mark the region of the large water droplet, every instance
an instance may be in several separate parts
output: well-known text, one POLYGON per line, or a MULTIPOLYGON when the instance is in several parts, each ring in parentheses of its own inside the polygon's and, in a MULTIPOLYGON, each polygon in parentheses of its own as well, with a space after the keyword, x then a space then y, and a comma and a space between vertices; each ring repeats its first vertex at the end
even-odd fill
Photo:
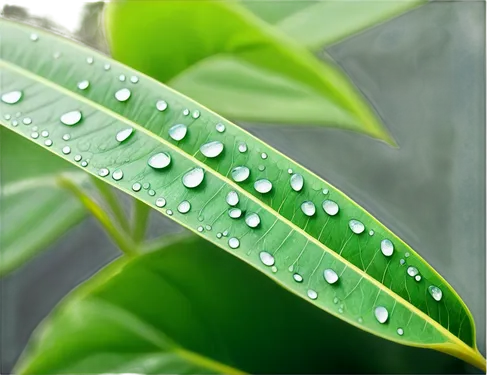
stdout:
POLYGON ((131 94, 130 90, 126 88, 122 88, 115 93, 115 97, 117 101, 123 102, 127 101, 131 96, 131 94))
POLYGON ((238 204, 239 202, 239 197, 236 191, 231 191, 227 194, 226 199, 226 203, 231 206, 234 206, 238 204))
POLYGON ((260 252, 259 256, 262 263, 267 266, 273 266, 275 262, 274 256, 271 254, 265 251, 261 251, 263 252, 260 252))
POLYGON ((337 282, 339 278, 339 277, 335 271, 331 269, 326 269, 323 273, 324 278, 328 284, 333 284, 337 282))
POLYGON ((132 128, 127 128, 120 131, 116 134, 116 140, 121 143, 128 139, 132 134, 134 131, 134 129, 132 128))
POLYGON ((167 203, 165 198, 161 197, 160 197, 156 199, 155 204, 157 207, 161 208, 165 207, 166 203, 167 203))
POLYGON ((2 102, 3 102, 7 104, 15 104, 18 102, 19 102, 23 95, 21 91, 12 91, 2 95, 1 98, 2 102))
POLYGON ((210 158, 214 158, 220 155, 224 149, 224 145, 219 141, 213 141, 203 144, 200 148, 200 152, 206 157, 210 158))
POLYGON ((168 153, 160 152, 150 157, 148 161, 148 165, 153 168, 156 169, 162 169, 168 167, 171 162, 171 158, 169 154, 168 153))
POLYGON ((410 277, 415 277, 419 272, 417 268, 412 266, 410 266, 409 268, 408 266, 407 272, 410 277))
POLYGON ((385 307, 381 306, 377 306, 374 311, 374 314, 378 322, 382 324, 386 323, 388 319, 389 315, 388 311, 385 307))
POLYGON ((71 111, 64 114, 60 117, 60 121, 65 125, 69 126, 73 126, 77 124, 81 121, 82 117, 82 113, 80 111, 76 110, 75 111, 71 111))
POLYGON ((81 90, 85 90, 89 87, 90 83, 88 80, 85 80, 78 82, 77 87, 81 90))
POLYGON ((433 298, 435 300, 439 302, 442 298, 443 295, 441 289, 435 286, 431 285, 428 289, 429 292, 433 298))
POLYGON ((293 273, 293 278, 296 282, 301 283, 303 281, 303 277, 300 274, 296 273, 294 275, 293 273))
POLYGON ((109 173, 109 169, 105 168, 101 168, 98 172, 98 174, 100 177, 104 177, 108 176, 110 172, 109 173))
POLYGON ((241 209, 237 208, 232 208, 228 210, 228 214, 231 218, 236 219, 241 217, 242 213, 241 209))
POLYGON ((324 200, 322 204, 323 209, 325 212, 326 213, 331 216, 335 216, 339 211, 339 207, 337 203, 331 200, 324 200))
POLYGON ((217 123, 219 124, 216 124, 215 129, 216 127, 217 132, 222 133, 225 131, 225 125, 221 123, 217 123))
POLYGON ((316 208, 313 202, 311 201, 306 201, 301 204, 301 209, 302 211, 305 215, 310 217, 314 215, 316 211, 316 208))
POLYGON ((308 289, 307 294, 308 297, 313 300, 316 300, 318 296, 318 293, 315 291, 311 289, 308 289))
POLYGON ((116 181, 118 181, 122 179, 124 175, 123 171, 120 169, 113 171, 112 178, 116 181))
POLYGON ((304 180, 301 174, 293 174, 290 178, 290 184, 293 190, 298 192, 302 190, 304 184, 304 180))
POLYGON ((156 103, 156 109, 159 111, 163 111, 167 109, 168 105, 166 101, 164 100, 158 100, 156 103))
POLYGON ((194 188, 200 185, 202 182, 204 178, 204 171, 201 167, 196 167, 185 173, 182 178, 182 182, 185 187, 190 188, 194 188))
POLYGON ((234 181, 238 182, 242 182, 246 180, 249 176, 250 174, 250 169, 245 166, 239 166, 235 168, 231 171, 231 175, 234 181))
POLYGON ((361 234, 365 229, 365 228, 364 224, 357 220, 350 220, 349 223, 349 227, 353 233, 357 234, 361 234))
POLYGON ((168 132, 171 138, 177 141, 181 141, 185 137, 187 132, 187 128, 186 125, 182 124, 176 124, 170 128, 168 132))
POLYGON ((132 190, 135 192, 137 192, 141 190, 141 184, 137 182, 132 185, 132 190))
POLYGON ((260 179, 256 181, 255 180, 254 187, 257 192, 265 194, 266 193, 270 192, 272 188, 272 184, 269 180, 265 179, 260 179))
POLYGON ((190 202, 185 200, 185 201, 180 202, 180 203, 177 208, 178 212, 182 214, 184 214, 190 211, 191 207, 191 206, 190 202))
POLYGON ((238 149, 240 153, 245 153, 247 151, 247 147, 246 143, 242 142, 238 145, 238 149))
POLYGON ((381 241, 381 243, 380 247, 383 254, 384 255, 388 257, 393 255, 394 249, 393 243, 388 239, 385 239, 381 241))
POLYGON ((246 224, 251 228, 256 228, 260 223, 260 218, 258 214, 256 213, 253 213, 246 215, 245 220, 246 224))
POLYGON ((230 248, 235 249, 239 247, 240 243, 240 242, 237 238, 233 237, 228 240, 228 244, 230 248))

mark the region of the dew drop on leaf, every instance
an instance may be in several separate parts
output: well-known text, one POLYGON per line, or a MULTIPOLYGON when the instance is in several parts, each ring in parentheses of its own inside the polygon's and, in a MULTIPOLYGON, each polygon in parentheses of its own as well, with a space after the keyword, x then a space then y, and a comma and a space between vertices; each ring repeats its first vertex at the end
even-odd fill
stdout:
POLYGON ((94 60, 93 57, 87 57, 86 62, 89 64, 93 64, 94 60))
POLYGON ((104 70, 106 70, 106 71, 110 70, 111 66, 109 63, 105 63, 107 64, 104 64, 104 70))
POLYGON ((133 128, 127 128, 118 132, 115 137, 116 141, 120 142, 120 143, 125 141, 126 140, 133 134, 134 130, 133 128))
POLYGON ((241 209, 237 208, 232 208, 228 210, 228 214, 230 218, 236 219, 241 217, 242 213, 241 209))
POLYGON ((171 158, 169 154, 168 153, 160 152, 150 157, 148 161, 148 164, 151 168, 156 169, 163 169, 169 166, 171 162, 171 158))
POLYGON ((311 201, 306 201, 301 204, 301 209, 303 213, 307 216, 312 217, 315 213, 316 212, 316 208, 313 202, 311 201))
POLYGON ((324 200, 322 204, 323 209, 327 215, 328 214, 330 216, 335 216, 339 211, 339 207, 337 203, 331 200, 324 200))
POLYGON ((382 324, 386 323, 388 319, 389 315, 388 311, 385 307, 381 306, 377 306, 374 311, 374 314, 378 322, 382 324))
POLYGON ((123 88, 115 92, 115 99, 119 101, 120 102, 124 102, 128 100, 131 96, 131 94, 130 90, 126 88, 123 88))
POLYGON ((73 126, 77 124, 81 121, 82 117, 82 113, 80 111, 76 110, 75 111, 71 111, 64 114, 60 117, 60 121, 65 125, 69 126, 73 126))
POLYGON ((416 275, 415 278, 416 281, 419 282, 421 281, 421 276, 420 275, 416 275))
POLYGON ((203 232, 204 229, 203 226, 200 226, 197 228, 198 232, 203 232))
POLYGON ((298 192, 301 191, 304 185, 304 180, 301 174, 293 174, 290 178, 290 185, 294 191, 298 192))
POLYGON ((62 137, 63 140, 65 141, 69 141, 71 138, 70 134, 64 134, 62 137))
POLYGON ((433 298, 435 300, 439 302, 442 298, 443 295, 441 289, 433 285, 430 285, 428 289, 429 292, 433 298))
POLYGON ((228 240, 228 244, 230 248, 235 249, 239 247, 240 243, 240 242, 237 238, 233 237, 228 240))
POLYGON ((183 185, 188 188, 195 188, 199 186, 202 182, 204 179, 204 171, 203 169, 199 167, 195 167, 183 175, 182 180, 183 185))
POLYGON ((37 34, 33 33, 30 36, 30 40, 35 42, 38 41, 39 38, 37 34))
POLYGON ((325 189, 322 190, 322 192, 325 196, 326 195, 329 193, 329 190, 325 188, 325 189))
POLYGON ((256 213, 253 213, 246 215, 245 220, 246 224, 251 228, 256 228, 260 223, 260 218, 258 214, 256 213))
POLYGON ((98 175, 101 177, 105 177, 108 176, 110 172, 109 171, 107 168, 102 168, 98 171, 98 175))
POLYGON ((303 277, 300 274, 296 273, 294 274, 293 275, 294 282, 295 281, 299 283, 301 283, 303 281, 303 277))
POLYGON ((250 169, 245 166, 239 166, 235 168, 231 171, 231 175, 234 181, 237 182, 242 182, 246 180, 249 176, 250 174, 250 169))
POLYGON ((121 74, 122 75, 119 75, 118 79, 122 82, 124 82, 126 79, 125 75, 121 74))
POLYGON ((193 111, 192 116, 194 119, 198 119, 200 116, 200 112, 198 110, 194 110, 196 111, 193 111))
POLYGON ((24 125, 30 125, 32 123, 32 119, 29 117, 24 117, 22 121, 24 125))
POLYGON ((240 153, 245 153, 247 150, 248 149, 246 143, 242 142, 238 145, 238 149, 240 153))
POLYGON ((353 233, 357 234, 361 234, 365 229, 365 228, 364 224, 357 220, 350 220, 349 223, 349 227, 353 233))
POLYGON ((90 82, 87 80, 83 80, 79 82, 78 81, 77 88, 81 90, 85 90, 90 86, 90 82))
POLYGON ((173 211, 170 209, 169 209, 166 211, 167 215, 172 216, 173 215, 173 211))
POLYGON ((155 204, 157 207, 161 208, 165 207, 166 203, 167 203, 165 199, 166 198, 160 197, 156 199, 155 204))
POLYGON ((138 83, 139 79, 137 76, 134 75, 130 77, 130 82, 134 84, 137 83, 138 83))
POLYGON ((49 136, 49 132, 46 130, 45 130, 41 132, 42 137, 47 138, 49 136))
POLYGON ((407 272, 410 277, 415 277, 419 272, 417 268, 412 266, 410 266, 409 268, 408 266, 407 272))
POLYGON ((187 129, 186 125, 182 124, 176 124, 171 127, 168 132, 170 137, 176 141, 181 141, 185 137, 187 133, 187 129))
POLYGON ((263 159, 267 159, 268 157, 267 153, 261 153, 261 158, 263 159))
POLYGON ((48 139, 46 140, 45 140, 44 144, 46 145, 44 146, 51 147, 53 143, 52 140, 48 139))
POLYGON ((265 251, 263 251, 259 253, 259 256, 262 263, 267 266, 273 266, 275 262, 274 256, 271 254, 265 251))
POLYGON ((225 125, 221 123, 217 123, 215 127, 217 132, 222 133, 225 131, 225 125))
POLYGON ((137 182, 132 185, 132 190, 135 192, 137 192, 141 190, 141 184, 137 182))
POLYGON ((13 91, 3 94, 1 97, 1 101, 7 104, 15 104, 19 102, 23 95, 21 91, 19 91, 15 90, 17 91, 13 91))
POLYGON ((318 293, 315 291, 311 289, 308 289, 307 294, 308 297, 313 300, 316 300, 318 296, 318 293))
POLYGON ((236 191, 231 191, 227 194, 226 199, 226 203, 231 206, 234 206, 238 204, 239 202, 239 197, 236 191))
POLYGON ((381 243, 380 248, 384 256, 385 255, 387 257, 392 256, 394 251, 394 247, 392 242, 388 239, 385 239, 381 241, 381 243))
POLYGON ((112 178, 116 181, 118 181, 122 179, 124 175, 123 171, 120 169, 116 169, 112 174, 112 178))
POLYGON ((200 147, 200 152, 206 157, 210 158, 214 158, 220 155, 224 149, 224 145, 219 141, 212 141, 206 143, 201 146, 200 147))
POLYGON ((166 101, 164 100, 158 100, 156 103, 156 109, 159 111, 165 111, 167 109, 168 105, 166 101))
POLYGON ((148 191, 148 195, 153 196, 156 194, 156 191, 152 189, 151 189, 149 190, 148 191))
POLYGON ((254 182, 254 189, 258 192, 264 194, 270 192, 272 188, 272 184, 269 180, 265 179, 260 179, 254 182))
POLYGON ((37 132, 32 132, 30 136, 32 137, 30 138, 37 139, 39 137, 39 133, 37 132))
POLYGON ((328 284, 333 284, 337 282, 339 278, 339 277, 335 271, 331 269, 326 269, 323 273, 324 278, 328 284))
POLYGON ((190 112, 189 109, 184 109, 182 113, 183 113, 184 116, 188 116, 190 112))
POLYGON ((374 235, 374 231, 372 230, 370 230, 369 233, 370 236, 373 236, 374 235))
POLYGON ((62 149, 62 153, 66 155, 70 154, 71 152, 71 148, 68 146, 64 146, 62 149))
POLYGON ((398 328, 397 330, 397 334, 400 336, 402 336, 404 334, 404 330, 402 328, 398 328))

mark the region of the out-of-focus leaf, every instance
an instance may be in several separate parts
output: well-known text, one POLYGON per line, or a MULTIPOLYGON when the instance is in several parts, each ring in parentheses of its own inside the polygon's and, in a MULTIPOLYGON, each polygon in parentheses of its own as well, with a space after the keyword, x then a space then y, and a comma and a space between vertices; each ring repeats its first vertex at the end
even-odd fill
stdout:
POLYGON ((366 101, 341 70, 323 63, 307 50, 254 15, 236 2, 207 1, 199 2, 162 1, 158 2, 136 1, 115 1, 106 6, 106 25, 111 52, 113 57, 165 83, 234 120, 273 123, 302 124, 314 124, 339 127, 361 132, 392 143, 392 139, 366 101))

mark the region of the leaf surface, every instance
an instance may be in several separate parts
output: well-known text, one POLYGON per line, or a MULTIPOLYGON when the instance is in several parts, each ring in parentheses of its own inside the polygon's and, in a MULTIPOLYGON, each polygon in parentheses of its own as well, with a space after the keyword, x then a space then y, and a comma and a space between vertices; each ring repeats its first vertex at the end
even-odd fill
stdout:
POLYGON ((165 86, 99 54, 60 38, 9 22, 2 21, 0 32, 3 38, 1 66, 2 95, 20 91, 23 98, 14 104, 0 103, 3 125, 145 203, 264 273, 288 290, 333 315, 361 329, 402 344, 432 348, 452 354, 479 366, 484 366, 484 360, 476 349, 474 323, 467 307, 447 282, 404 242, 340 191, 235 125, 165 86), (3 115, 14 110, 22 112, 50 133, 49 139, 31 138, 31 127, 6 122, 3 115), (393 254, 386 257, 381 250, 383 242, 392 244, 393 254), (186 135, 180 140, 178 124, 185 125, 186 135), (80 80, 90 81, 84 90, 78 88, 80 80), (66 132, 72 136, 68 141, 61 139, 66 132), (304 184, 298 190, 296 182, 302 179, 304 184), (60 58, 53 59, 53 52, 60 52, 60 58), (130 135, 120 141, 124 131, 130 135))

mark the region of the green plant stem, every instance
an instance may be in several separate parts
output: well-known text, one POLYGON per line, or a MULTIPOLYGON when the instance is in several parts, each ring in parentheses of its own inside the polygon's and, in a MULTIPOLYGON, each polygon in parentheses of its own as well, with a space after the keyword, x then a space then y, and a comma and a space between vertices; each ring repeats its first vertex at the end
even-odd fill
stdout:
POLYGON ((130 229, 125 212, 123 211, 122 207, 119 202, 111 187, 107 184, 96 178, 92 178, 94 184, 104 198, 107 204, 112 211, 114 216, 123 230, 128 232, 130 229))
POLYGON ((73 193, 81 202, 84 206, 101 224, 111 238, 122 252, 128 256, 135 256, 139 254, 135 247, 135 243, 122 231, 117 230, 117 229, 105 211, 100 208, 81 188, 81 187, 64 177, 60 177, 58 180, 59 184, 73 193))
POLYGON ((141 243, 143 240, 146 232, 150 210, 149 206, 148 206, 141 201, 136 199, 134 202, 134 213, 132 219, 132 239, 137 243, 141 243))

